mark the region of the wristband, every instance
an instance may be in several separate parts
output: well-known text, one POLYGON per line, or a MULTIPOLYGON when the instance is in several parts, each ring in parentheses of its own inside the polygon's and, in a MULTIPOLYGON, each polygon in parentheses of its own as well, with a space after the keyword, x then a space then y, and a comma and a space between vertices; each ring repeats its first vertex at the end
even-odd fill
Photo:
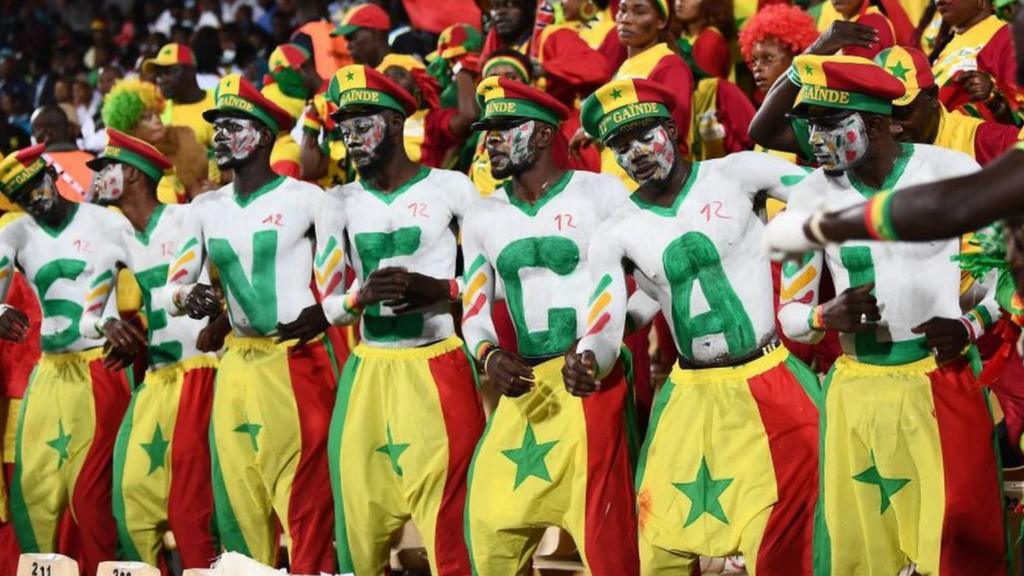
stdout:
POLYGON ((345 295, 342 305, 347 312, 351 314, 358 314, 361 309, 361 304, 359 301, 359 292, 356 290, 345 295))
POLYGON ((449 287, 448 300, 452 303, 459 302, 461 294, 461 289, 459 284, 456 279, 449 279, 448 281, 449 287))
POLYGON ((810 328, 815 331, 825 331, 825 328, 823 316, 823 305, 818 305, 813 307, 808 318, 808 323, 810 328))
POLYGON ((798 71, 794 63, 789 68, 786 73, 788 80, 793 84, 798 87, 802 87, 802 82, 798 71))
POLYGON ((185 310, 185 302, 190 292, 190 287, 180 286, 173 291, 172 296, 172 301, 179 310, 185 310))
POLYGON ((987 311, 984 308, 980 307, 971 310, 958 319, 964 325, 967 330, 969 338, 973 342, 985 334, 986 331, 993 323, 987 311))
POLYGON ((865 207, 864 216, 864 224, 869 235, 875 240, 892 241, 898 239, 891 219, 891 203, 893 196, 893 190, 886 190, 878 193, 871 198, 865 207))
POLYGON ((811 234, 813 240, 822 246, 828 245, 828 240, 823 233, 821 229, 821 223, 825 216, 824 212, 819 211, 812 215, 808 222, 808 228, 811 234))
POLYGON ((481 358, 481 366, 486 373, 487 363, 493 355, 502 350, 496 346, 492 346, 486 350, 481 358))

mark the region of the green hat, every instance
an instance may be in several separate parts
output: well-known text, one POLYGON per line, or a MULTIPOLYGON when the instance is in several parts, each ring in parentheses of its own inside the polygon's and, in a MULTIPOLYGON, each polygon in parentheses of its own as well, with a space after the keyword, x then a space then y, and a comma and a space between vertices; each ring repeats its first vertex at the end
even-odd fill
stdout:
POLYGON ((215 108, 203 112, 203 118, 210 123, 227 111, 240 112, 258 119, 275 133, 290 130, 294 123, 292 115, 264 96, 252 84, 249 80, 239 74, 231 74, 222 78, 215 92, 215 108))
POLYGON ((677 106, 677 100, 671 92, 655 82, 644 79, 626 79, 611 81, 598 89, 583 102, 581 110, 581 122, 584 129, 590 136, 604 141, 624 126, 645 118, 670 118, 677 106))
POLYGON ((415 113, 417 106, 415 98, 407 91, 385 75, 371 67, 360 65, 348 65, 338 70, 331 79, 327 92, 327 99, 337 107, 339 112, 343 112, 347 108, 364 106, 381 107, 394 110, 408 117, 415 113))
POLYGON ((548 94, 523 83, 496 76, 485 78, 477 87, 477 99, 482 112, 481 120, 473 124, 473 130, 485 130, 496 120, 525 118, 539 120, 556 126, 568 118, 569 111, 565 106, 548 94))
POLYGON ((869 59, 851 56, 832 56, 800 55, 795 58, 790 73, 790 79, 801 88, 794 105, 794 112, 800 116, 808 106, 813 106, 891 115, 892 103, 904 96, 906 89, 902 83, 885 69, 869 59))
POLYGON ((86 163, 89 168, 96 172, 100 171, 104 165, 111 161, 123 162, 136 168, 155 181, 159 181, 163 177, 164 173, 172 168, 172 164, 163 154, 150 144, 112 128, 107 128, 108 143, 100 156, 90 160, 86 163))

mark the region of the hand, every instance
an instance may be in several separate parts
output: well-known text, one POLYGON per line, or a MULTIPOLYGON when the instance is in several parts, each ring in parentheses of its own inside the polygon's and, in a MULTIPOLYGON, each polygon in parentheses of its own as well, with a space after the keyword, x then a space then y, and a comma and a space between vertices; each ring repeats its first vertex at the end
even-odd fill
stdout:
POLYGON ((587 350, 582 353, 578 353, 572 348, 566 355, 562 373, 566 388, 572 395, 583 398, 587 397, 600 390, 601 382, 595 378, 596 360, 592 351, 587 350))
POLYGON ((115 318, 110 318, 104 323, 102 332, 114 352, 133 358, 146 349, 147 335, 133 323, 115 318))
POLYGON ((440 302, 447 302, 449 295, 449 281, 434 278, 421 274, 408 271, 402 268, 393 267, 380 269, 371 274, 366 283, 359 290, 359 302, 363 307, 380 302, 391 308, 395 314, 402 314, 440 302))
POLYGON ((293 339, 298 339, 297 346, 301 346, 315 338, 326 330, 329 324, 320 304, 316 304, 303 309, 294 321, 287 323, 278 323, 277 327, 278 333, 278 343, 293 339))
POLYGON ((582 160, 582 149, 586 147, 596 146, 600 146, 599 141, 588 136, 584 130, 580 128, 574 134, 569 144, 569 150, 571 158, 578 160, 582 160))
POLYGON ((870 293, 874 286, 872 282, 864 285, 849 288, 827 303, 823 305, 823 322, 826 329, 846 333, 871 331, 875 329, 875 324, 881 320, 880 313, 875 296, 870 293))
POLYGON ((110 371, 115 372, 131 367, 135 363, 136 356, 117 351, 108 341, 103 347, 104 354, 103 363, 105 368, 110 371))
POLYGON ((0 339, 20 343, 24 341, 28 334, 29 328, 29 322, 27 316, 19 310, 10 306, 5 306, 0 309, 0 339))
POLYGON ((767 252, 772 260, 782 260, 801 256, 806 252, 823 248, 808 233, 807 227, 812 214, 788 209, 776 215, 766 226, 764 240, 767 252))
POLYGON ((212 318, 218 316, 222 310, 222 304, 220 299, 215 290, 210 285, 202 284, 197 284, 192 289, 187 296, 185 300, 184 309, 189 317, 195 319, 212 318))
POLYGON ((938 363, 942 364, 959 358, 970 341, 967 329, 959 320, 935 317, 912 329, 913 334, 921 334, 925 336, 927 346, 933 349, 938 363))
POLYGON ((480 54, 472 52, 468 52, 455 59, 457 65, 457 69, 453 69, 455 74, 464 71, 469 73, 475 77, 475 76, 479 74, 482 63, 480 60, 480 54))
POLYGON ((836 54, 846 46, 857 46, 867 49, 873 48, 880 40, 877 30, 869 26, 849 21, 840 21, 833 23, 809 49, 808 53, 822 56, 836 54))
POLYGON ((219 351, 224 345, 225 339, 230 332, 230 322, 227 314, 221 314, 200 331, 197 338, 196 346, 199 351, 204 352, 211 353, 219 351))
POLYGON ((392 301, 400 299, 406 290, 408 282, 404 269, 395 267, 386 267, 372 272, 365 282, 359 287, 358 298, 360 306, 365 307, 387 301, 392 301))
POLYGON ((534 377, 532 369, 520 356, 504 350, 499 350, 487 356, 484 370, 495 389, 505 396, 518 397, 532 390, 534 377))
POLYGON ((971 100, 984 102, 988 100, 992 94, 994 88, 994 84, 990 76, 986 73, 975 70, 971 70, 962 73, 958 76, 957 80, 964 88, 971 100))

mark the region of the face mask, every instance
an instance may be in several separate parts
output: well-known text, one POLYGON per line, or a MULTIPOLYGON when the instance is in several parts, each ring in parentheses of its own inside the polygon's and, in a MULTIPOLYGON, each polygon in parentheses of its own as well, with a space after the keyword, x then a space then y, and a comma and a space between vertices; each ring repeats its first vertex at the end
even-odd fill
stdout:
POLYGON ((642 134, 621 146, 613 147, 613 152, 617 162, 627 173, 631 177, 639 183, 665 181, 669 176, 675 161, 675 147, 670 136, 664 126, 658 125, 652 127, 642 134))
POLYGON ((243 161, 249 158, 258 147, 260 142, 260 130, 256 120, 247 118, 219 118, 214 123, 214 155, 219 167, 243 161))
POLYGON ((227 66, 233 63, 235 59, 236 53, 234 50, 229 49, 223 51, 221 57, 220 63, 224 66, 227 66))
POLYGON ((124 194, 124 177, 123 166, 119 163, 111 163, 106 166, 94 177, 91 189, 87 194, 86 201, 102 204, 108 204, 117 201, 124 194))
POLYGON ((860 114, 855 113, 843 118, 835 127, 820 127, 812 122, 810 126, 810 133, 809 142, 812 148, 816 160, 826 171, 844 171, 856 166, 865 155, 867 151, 868 141, 865 124, 860 114))
POLYGON ((492 167, 492 175, 497 178, 504 178, 521 173, 533 164, 536 155, 535 150, 530 144, 536 127, 536 122, 531 120, 503 130, 496 130, 491 133, 498 136, 499 142, 495 144, 493 140, 487 145, 492 167))
POLYGON ((381 113, 368 116, 361 116, 347 119, 338 124, 343 142, 356 165, 357 169, 365 170, 377 164, 387 156, 388 129, 386 117, 381 113))

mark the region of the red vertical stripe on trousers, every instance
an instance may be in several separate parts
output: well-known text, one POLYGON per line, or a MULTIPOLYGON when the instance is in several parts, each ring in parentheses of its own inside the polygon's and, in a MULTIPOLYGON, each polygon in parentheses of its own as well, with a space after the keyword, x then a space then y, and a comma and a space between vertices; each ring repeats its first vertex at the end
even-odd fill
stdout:
POLYGON ((983 397, 965 360, 933 371, 930 375, 932 392, 942 451, 946 503, 942 531, 940 573, 949 575, 978 574, 997 576, 1006 574, 1006 556, 1001 493, 995 452, 993 448, 993 424, 983 397))
POLYGON ((112 458, 114 445, 121 421, 130 400, 129 384, 123 371, 111 372, 104 367, 102 358, 89 362, 89 367, 95 410, 94 433, 91 444, 75 483, 71 503, 83 562, 82 573, 87 576, 95 574, 99 562, 113 559, 116 551, 117 537, 116 526, 112 511, 112 458))
POLYGON ((448 441, 448 467, 440 506, 436 520, 434 548, 431 552, 438 570, 438 576, 457 576, 470 574, 471 570, 467 547, 464 538, 463 523, 466 493, 466 475, 477 442, 482 434, 485 424, 481 401, 476 389, 475 381, 469 361, 464 351, 460 348, 429 360, 428 366, 437 390, 448 441))
POLYGON ((759 576, 794 576, 812 574, 812 549, 815 507, 818 494, 818 411, 786 364, 781 363, 768 371, 748 380, 750 392, 756 402, 769 444, 776 481, 778 499, 769 516, 757 558, 757 572, 759 576))
POLYGON ((171 479, 168 496, 168 521, 175 538, 183 569, 208 567, 218 553, 217 542, 211 531, 213 519, 213 498, 209 430, 215 372, 213 367, 200 367, 185 372, 178 406, 171 449, 171 479))
POLYGON ((586 560, 593 576, 634 576, 639 574, 636 507, 629 456, 624 428, 628 389, 621 363, 602 381, 602 390, 582 400, 587 438, 587 487, 585 510, 585 544, 586 560))
POLYGON ((287 522, 291 540, 291 572, 302 574, 334 573, 334 554, 332 546, 334 519, 326 448, 328 431, 336 390, 336 381, 328 354, 323 343, 317 342, 289 349, 288 356, 290 378, 298 414, 302 446, 291 489, 287 522))
MULTIPOLYGON (((0 522, 0 574, 16 574, 18 561, 21 552, 16 538, 14 532, 14 526, 13 522, 0 522)), ((5 481, 5 486, 10 487, 12 482, 14 466, 13 463, 7 464, 0 464, 0 474, 3 474, 5 481)))

